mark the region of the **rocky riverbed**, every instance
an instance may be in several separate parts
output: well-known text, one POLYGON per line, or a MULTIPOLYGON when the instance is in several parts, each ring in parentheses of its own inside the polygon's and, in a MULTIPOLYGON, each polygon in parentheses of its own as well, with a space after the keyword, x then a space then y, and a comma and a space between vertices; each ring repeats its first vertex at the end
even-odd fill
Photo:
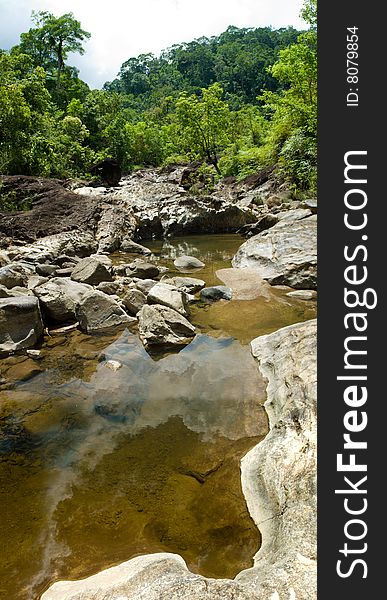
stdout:
MULTIPOLYGON (((140 408, 123 406, 117 381, 127 381, 128 340, 136 340, 136 373, 141 372, 149 355, 157 361, 173 351, 184 359, 181 349, 193 349, 192 364, 196 366, 205 346, 209 357, 216 356, 216 346, 197 345, 204 333, 210 339, 237 339, 243 348, 256 335, 251 352, 258 361, 259 374, 268 380, 267 403, 271 432, 242 461, 242 483, 250 514, 263 534, 263 545, 251 570, 244 571, 234 580, 211 580, 188 572, 182 558, 164 553, 140 557, 79 584, 54 584, 43 598, 177 598, 203 598, 312 599, 315 595, 314 504, 315 414, 315 334, 313 322, 285 327, 290 323, 309 320, 315 315, 316 279, 316 213, 313 203, 290 202, 283 190, 277 193, 271 181, 252 180, 240 183, 219 183, 209 195, 195 195, 181 185, 182 169, 177 167, 166 172, 148 170, 129 175, 114 189, 30 178, 5 177, 2 185, 24 197, 33 191, 32 207, 28 212, 1 215, 0 288, 0 393, 7 402, 20 402, 24 390, 41 407, 43 386, 52 386, 53 357, 61 355, 59 373, 79 372, 83 353, 90 365, 102 363, 119 397, 114 405, 99 400, 97 415, 124 426, 140 408), (308 517, 303 525, 297 522, 297 505, 308 517), (117 351, 107 353, 108 340, 118 343, 117 351), (207 240, 212 240, 218 251, 206 252, 207 240), (217 259, 223 244, 230 244, 230 250, 217 259), (231 232, 239 230, 247 237, 247 241, 231 232)), ((246 412, 244 439, 257 442, 264 430, 248 426, 250 418, 246 412)), ((169 410, 168 417, 179 415, 189 428, 194 423, 179 403, 169 410)), ((18 436, 16 424, 9 437, 5 428, 1 435, 7 451, 18 436)), ((35 598, 31 589, 19 598, 35 598)), ((1 416, 9 429, 9 412, 1 416)), ((96 398, 94 391, 90 397, 94 411, 96 398)), ((231 377, 236 364, 227 368, 231 377)), ((237 407, 237 389, 232 408, 237 407)), ((240 351, 234 345, 233 357, 240 351)))

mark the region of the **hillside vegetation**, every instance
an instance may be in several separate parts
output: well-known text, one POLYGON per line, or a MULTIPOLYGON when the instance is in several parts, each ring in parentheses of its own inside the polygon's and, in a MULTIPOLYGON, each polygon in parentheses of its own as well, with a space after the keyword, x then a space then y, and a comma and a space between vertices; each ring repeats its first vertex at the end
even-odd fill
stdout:
POLYGON ((4 174, 21 174, 63 178, 88 176, 92 164, 106 157, 116 158, 127 171, 140 167, 157 166, 201 160, 203 173, 210 173, 214 180, 227 176, 242 177, 274 164, 276 177, 290 185, 296 197, 316 193, 316 109, 317 103, 316 0, 306 0, 302 14, 309 27, 308 31, 298 32, 292 28, 274 30, 268 27, 244 29, 230 27, 221 35, 172 46, 157 57, 149 53, 129 58, 122 66, 116 79, 105 84, 103 89, 91 90, 79 77, 76 69, 66 63, 70 52, 84 53, 84 43, 90 36, 71 13, 57 17, 47 12, 33 12, 31 30, 20 35, 20 43, 9 51, 0 50, 0 172, 4 174))

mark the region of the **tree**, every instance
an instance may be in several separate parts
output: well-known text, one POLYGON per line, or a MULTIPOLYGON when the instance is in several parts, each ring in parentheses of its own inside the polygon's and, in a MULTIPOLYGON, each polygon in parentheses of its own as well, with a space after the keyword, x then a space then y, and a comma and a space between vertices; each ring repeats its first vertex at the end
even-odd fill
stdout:
POLYGON ((90 33, 82 29, 80 22, 75 19, 73 13, 67 13, 57 18, 53 14, 46 11, 33 11, 32 15, 32 19, 37 27, 31 29, 26 33, 21 34, 21 39, 20 48, 21 52, 30 55, 36 64, 42 66, 49 74, 55 70, 57 90, 61 84, 61 77, 65 69, 67 57, 70 52, 74 52, 84 54, 84 49, 81 43, 90 38, 90 33))
POLYGON ((182 143, 185 147, 186 151, 199 157, 204 158, 215 167, 216 171, 220 173, 218 165, 219 152, 227 143, 229 139, 230 117, 230 111, 227 103, 222 100, 223 90, 219 84, 215 83, 207 89, 202 88, 202 99, 193 95, 189 96, 185 93, 182 93, 176 103, 176 114, 182 131, 182 143))

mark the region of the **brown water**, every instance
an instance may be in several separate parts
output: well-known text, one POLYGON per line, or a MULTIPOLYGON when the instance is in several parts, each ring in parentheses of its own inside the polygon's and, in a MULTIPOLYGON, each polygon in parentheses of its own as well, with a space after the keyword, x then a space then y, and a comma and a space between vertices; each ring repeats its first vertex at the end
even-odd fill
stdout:
MULTIPOLYGON (((252 564, 252 558, 260 544, 260 536, 247 511, 240 484, 240 458, 267 434, 267 419, 261 404, 265 401, 265 388, 246 344, 256 335, 314 316, 314 303, 285 300, 284 291, 273 291, 278 300, 261 297, 255 300, 222 302, 211 305, 196 304, 191 315, 200 332, 191 344, 178 353, 150 357, 133 332, 118 332, 110 336, 88 336, 77 331, 45 339, 40 362, 24 357, 11 357, 0 362, 0 373, 9 383, 0 390, 0 534, 2 551, 0 557, 0 596, 10 600, 35 600, 53 580, 81 578, 145 552, 166 551, 181 553, 191 570, 213 577, 231 577, 252 564), (122 364, 117 371, 112 370, 112 360, 122 364)), ((208 264, 196 276, 218 285, 216 270, 230 266, 230 260, 242 241, 237 235, 194 237, 151 246, 161 264, 171 266, 175 253, 196 255, 208 264)), ((121 254, 116 261, 128 261, 128 257, 121 254)))

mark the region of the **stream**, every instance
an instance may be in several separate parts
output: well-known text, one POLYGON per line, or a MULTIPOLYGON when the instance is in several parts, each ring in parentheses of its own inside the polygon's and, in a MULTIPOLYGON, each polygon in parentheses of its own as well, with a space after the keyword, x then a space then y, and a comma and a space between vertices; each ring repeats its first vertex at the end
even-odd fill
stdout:
MULTIPOLYGON (((178 352, 148 354, 134 331, 121 330, 109 335, 87 335, 78 331, 45 337, 39 362, 20 355, 0 360, 0 374, 13 383, 0 391, 0 485, 1 517, 0 596, 12 600, 35 600, 56 579, 79 579, 140 554, 162 551, 180 553, 192 571, 214 578, 231 578, 250 565, 260 545, 260 535, 249 515, 240 484, 240 459, 267 434, 265 383, 250 352, 250 340, 290 324, 316 317, 316 303, 287 298, 285 288, 271 288, 270 293, 208 304, 197 302, 192 306, 190 319, 199 332, 191 343, 178 352)), ((239 235, 230 234, 185 237, 147 243, 153 254, 151 260, 170 269, 167 276, 183 275, 174 268, 172 259, 181 254, 197 256, 207 265, 192 276, 205 280, 207 285, 220 285, 223 270, 231 268, 231 259, 243 241, 239 235)), ((112 255, 113 263, 131 262, 127 254, 112 255)))

